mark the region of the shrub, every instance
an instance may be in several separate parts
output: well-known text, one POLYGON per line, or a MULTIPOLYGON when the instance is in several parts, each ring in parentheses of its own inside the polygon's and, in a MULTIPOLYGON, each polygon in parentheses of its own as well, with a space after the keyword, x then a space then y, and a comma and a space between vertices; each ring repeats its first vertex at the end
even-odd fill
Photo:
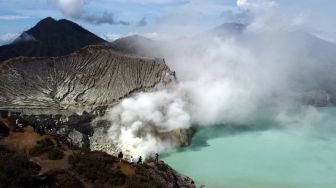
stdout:
POLYGON ((84 186, 81 182, 81 181, 76 178, 76 177, 72 175, 68 172, 64 170, 56 170, 52 171, 49 171, 46 175, 48 178, 48 184, 51 186, 49 187, 54 187, 71 188, 84 188, 84 186))
POLYGON ((38 156, 54 148, 54 144, 51 140, 47 138, 48 139, 45 139, 38 141, 36 145, 29 151, 30 155, 34 156, 38 156))
POLYGON ((63 158, 64 156, 64 152, 57 148, 55 148, 51 149, 48 153, 48 159, 53 160, 59 160, 63 158))
POLYGON ((39 166, 29 161, 27 157, 24 155, 17 154, 6 149, 2 147, 0 147, 0 187, 35 187, 39 182, 39 178, 38 180, 37 176, 40 170, 39 166))

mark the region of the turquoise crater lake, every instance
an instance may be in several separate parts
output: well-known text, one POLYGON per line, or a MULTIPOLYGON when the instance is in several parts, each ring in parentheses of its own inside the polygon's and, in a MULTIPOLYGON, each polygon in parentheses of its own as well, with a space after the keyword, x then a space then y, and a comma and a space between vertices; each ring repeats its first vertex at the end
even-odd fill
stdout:
POLYGON ((195 135, 191 146, 186 148, 174 151, 163 157, 163 160, 180 172, 194 179, 198 186, 204 185, 210 188, 329 188, 336 187, 336 108, 323 108, 301 107, 283 112, 276 111, 265 113, 259 113, 260 116, 255 119, 250 125, 219 125, 206 128, 201 128, 195 135), (268 117, 262 118, 263 114, 268 117))

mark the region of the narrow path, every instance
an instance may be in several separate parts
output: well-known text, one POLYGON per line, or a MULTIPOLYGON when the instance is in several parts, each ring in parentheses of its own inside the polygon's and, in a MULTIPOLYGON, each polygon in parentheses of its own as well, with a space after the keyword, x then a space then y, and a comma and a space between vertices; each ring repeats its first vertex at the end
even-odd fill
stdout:
POLYGON ((36 145, 37 141, 43 139, 43 138, 47 138, 49 137, 48 135, 42 136, 38 134, 34 131, 32 127, 28 126, 30 127, 25 127, 23 132, 13 132, 11 131, 8 137, 3 138, 0 142, 0 145, 4 145, 10 149, 14 150, 15 151, 23 153, 27 153, 30 149, 36 145))

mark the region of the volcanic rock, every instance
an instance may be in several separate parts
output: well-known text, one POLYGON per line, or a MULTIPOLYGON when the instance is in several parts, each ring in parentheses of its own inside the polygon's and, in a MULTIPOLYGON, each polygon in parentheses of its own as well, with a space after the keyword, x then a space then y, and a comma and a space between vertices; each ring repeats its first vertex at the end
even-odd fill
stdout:
POLYGON ((83 111, 86 109, 91 112, 94 108, 105 106, 110 106, 117 102, 121 99, 137 91, 145 91, 160 84, 167 84, 166 81, 170 81, 174 74, 165 63, 163 59, 148 58, 131 56, 116 52, 109 46, 103 45, 98 46, 89 46, 67 56, 62 57, 32 58, 19 57, 4 62, 0 67, 0 91, 2 94, 0 97, 0 107, 3 109, 29 109, 26 114, 31 113, 33 109, 44 109, 38 113, 47 114, 54 114, 58 111, 65 110, 75 112, 83 111))
POLYGON ((24 32, 15 40, 11 44, 5 45, 0 47, 0 62, 15 57, 23 56, 34 57, 45 57, 66 55, 71 53, 88 45, 91 45, 105 43, 106 41, 97 36, 83 28, 77 24, 66 19, 56 20, 50 17, 48 17, 38 22, 36 26, 24 32))

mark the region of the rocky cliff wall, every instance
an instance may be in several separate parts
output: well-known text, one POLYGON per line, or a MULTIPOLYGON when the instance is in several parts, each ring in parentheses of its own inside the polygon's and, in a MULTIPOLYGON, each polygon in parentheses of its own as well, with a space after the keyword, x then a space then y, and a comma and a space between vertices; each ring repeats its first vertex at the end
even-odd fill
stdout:
POLYGON ((85 110, 89 111, 100 106, 108 106, 112 105, 133 92, 150 89, 159 84, 164 84, 174 79, 174 74, 165 63, 163 59, 146 58, 127 55, 113 51, 109 46, 89 46, 67 56, 48 58, 29 58, 21 57, 8 60, 3 63, 0 67, 0 109, 15 109, 26 110, 25 113, 30 113, 39 110, 44 109, 50 113, 54 110, 59 111, 67 110, 76 112, 85 110))

